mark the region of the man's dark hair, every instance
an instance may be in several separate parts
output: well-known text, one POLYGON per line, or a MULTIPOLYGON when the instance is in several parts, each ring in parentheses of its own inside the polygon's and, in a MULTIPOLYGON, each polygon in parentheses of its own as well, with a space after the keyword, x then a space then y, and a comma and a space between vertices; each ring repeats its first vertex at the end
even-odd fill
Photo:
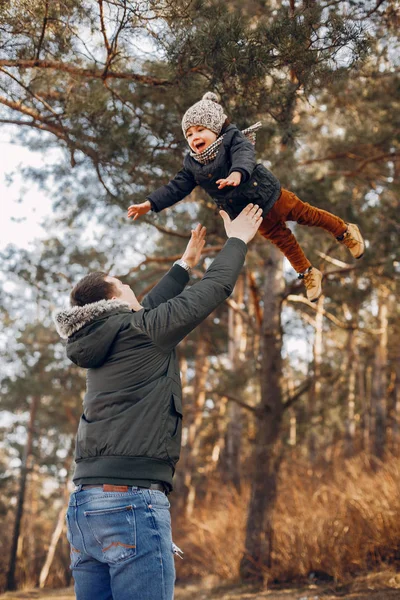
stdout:
POLYGON ((114 285, 105 279, 108 275, 103 272, 98 271, 89 274, 82 278, 74 287, 70 295, 71 306, 80 306, 106 299, 109 299, 118 294, 114 285))

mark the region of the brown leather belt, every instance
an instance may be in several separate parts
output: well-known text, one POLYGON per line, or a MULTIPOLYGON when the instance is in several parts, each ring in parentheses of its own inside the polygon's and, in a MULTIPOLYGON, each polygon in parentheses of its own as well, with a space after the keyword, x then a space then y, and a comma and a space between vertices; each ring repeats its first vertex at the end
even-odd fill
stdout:
POLYGON ((85 490, 95 488, 102 488, 104 492, 128 492, 132 487, 136 487, 142 489, 146 489, 162 491, 167 495, 168 491, 166 487, 161 483, 152 483, 148 486, 133 486, 123 485, 101 484, 83 484, 81 487, 82 490, 85 490))

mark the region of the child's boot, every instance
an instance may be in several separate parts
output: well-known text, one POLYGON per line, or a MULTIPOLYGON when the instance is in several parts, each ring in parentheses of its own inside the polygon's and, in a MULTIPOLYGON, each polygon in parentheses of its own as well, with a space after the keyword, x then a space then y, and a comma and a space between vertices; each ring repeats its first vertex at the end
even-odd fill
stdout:
POLYGON ((357 225, 349 223, 347 229, 342 236, 336 238, 340 243, 344 245, 349 249, 351 253, 354 258, 359 259, 363 256, 365 248, 365 244, 363 238, 359 229, 357 225))
POLYGON ((319 270, 314 267, 310 266, 305 272, 298 275, 298 279, 303 279, 306 289, 307 298, 312 302, 316 302, 319 298, 322 292, 322 274, 319 270))

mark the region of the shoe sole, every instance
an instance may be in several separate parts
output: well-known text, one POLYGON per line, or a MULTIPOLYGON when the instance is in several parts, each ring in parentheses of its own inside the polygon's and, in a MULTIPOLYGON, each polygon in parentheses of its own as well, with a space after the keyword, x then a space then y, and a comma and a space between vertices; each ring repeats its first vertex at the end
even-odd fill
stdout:
POLYGON ((311 299, 306 296, 309 301, 313 303, 317 302, 319 300, 322 295, 322 289, 321 289, 320 293, 317 298, 311 299))
POLYGON ((361 259, 364 255, 364 251, 362 254, 354 258, 356 258, 356 260, 357 260, 361 259))

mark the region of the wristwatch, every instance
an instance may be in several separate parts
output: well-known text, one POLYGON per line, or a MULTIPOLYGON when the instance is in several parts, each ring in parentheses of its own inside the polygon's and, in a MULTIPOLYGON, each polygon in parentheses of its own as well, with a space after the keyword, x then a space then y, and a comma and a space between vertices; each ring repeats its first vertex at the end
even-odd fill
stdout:
POLYGON ((178 265, 188 272, 192 271, 191 270, 191 268, 188 263, 186 263, 183 259, 179 259, 172 264, 177 265, 178 265))

